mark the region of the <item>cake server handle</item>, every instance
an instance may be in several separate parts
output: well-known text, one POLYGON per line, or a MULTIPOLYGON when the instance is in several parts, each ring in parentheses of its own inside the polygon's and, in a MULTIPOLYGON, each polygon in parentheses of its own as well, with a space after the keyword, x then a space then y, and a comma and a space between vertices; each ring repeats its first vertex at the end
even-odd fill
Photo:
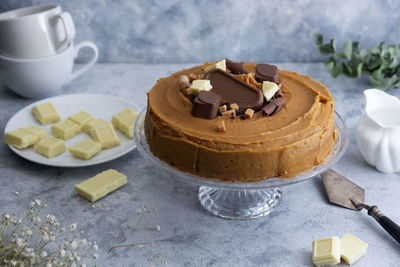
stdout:
POLYGON ((368 210, 368 215, 372 216, 395 240, 400 244, 400 226, 394 222, 388 217, 381 212, 377 207, 378 206, 371 206, 368 210))
POLYGON ((386 231, 388 233, 400 244, 400 226, 394 222, 388 217, 381 212, 377 207, 378 206, 370 206, 360 202, 355 199, 350 199, 350 200, 354 205, 356 208, 360 210, 364 208, 368 211, 368 215, 374 218, 386 231))

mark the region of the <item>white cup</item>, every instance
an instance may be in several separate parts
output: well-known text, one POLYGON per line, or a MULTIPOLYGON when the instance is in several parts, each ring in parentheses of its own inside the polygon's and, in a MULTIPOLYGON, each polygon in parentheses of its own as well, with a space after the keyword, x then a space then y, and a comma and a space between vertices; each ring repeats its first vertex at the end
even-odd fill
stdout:
POLYGON ((0 14, 0 54, 9 57, 28 59, 48 57, 54 55, 68 47, 68 44, 75 38, 75 27, 71 15, 67 12, 62 12, 61 7, 56 5, 44 5, 40 6, 33 6, 10 11, 0 14))
POLYGON ((11 58, 0 55, 0 77, 2 81, 9 89, 22 96, 29 98, 41 98, 47 96, 56 94, 64 84, 74 79, 86 71, 97 61, 98 55, 98 50, 95 44, 88 41, 84 41, 75 46, 71 43, 63 52, 50 57, 38 59, 21 59, 11 58), (93 52, 93 56, 88 62, 73 70, 74 64, 74 58, 76 58, 80 50, 85 47, 90 48, 93 52))

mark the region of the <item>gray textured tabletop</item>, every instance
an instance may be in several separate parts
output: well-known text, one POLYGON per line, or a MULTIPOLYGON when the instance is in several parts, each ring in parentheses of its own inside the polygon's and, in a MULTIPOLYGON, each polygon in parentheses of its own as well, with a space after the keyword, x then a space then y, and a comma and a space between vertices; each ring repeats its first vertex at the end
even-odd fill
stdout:
MULTIPOLYGON (((277 211, 266 217, 243 221, 226 220, 209 214, 201 208, 197 198, 198 187, 182 182, 155 168, 135 150, 116 160, 95 166, 82 168, 63 168, 47 167, 32 163, 14 154, 5 144, 0 147, 0 212, 23 210, 31 200, 39 198, 49 205, 46 212, 59 215, 64 224, 81 223, 88 239, 96 241, 100 247, 96 263, 100 266, 149 266, 153 265, 176 266, 312 266, 311 243, 313 239, 335 235, 340 236, 350 232, 369 244, 368 253, 354 266, 399 266, 400 248, 366 212, 356 212, 328 204, 320 176, 283 188, 283 199, 277 211), (128 184, 97 202, 95 206, 75 193, 73 185, 99 172, 113 167, 128 176, 128 184), (145 206, 152 211, 145 215, 137 230, 128 235, 124 243, 134 243, 149 242, 153 244, 140 247, 117 248, 107 254, 108 249, 120 239, 138 220, 136 209, 145 206), (160 231, 151 230, 157 225, 161 227, 160 231), (18 197, 11 193, 16 191, 20 193, 18 197)), ((364 161, 355 143, 354 128, 363 111, 365 102, 362 91, 370 87, 366 80, 356 80, 340 77, 332 79, 322 63, 286 63, 277 65, 282 69, 287 69, 311 76, 327 86, 335 98, 335 108, 345 119, 350 131, 350 144, 344 156, 333 168, 366 189, 366 203, 378 205, 385 214, 400 223, 400 174, 382 174, 364 161)), ((158 77, 164 77, 191 64, 98 64, 92 70, 63 89, 62 94, 77 93, 98 93, 122 97, 143 108, 146 103, 146 93, 155 83, 158 77)), ((3 130, 9 118, 16 112, 34 101, 21 98, 4 87, 0 87, 0 126, 3 130)), ((400 90, 391 90, 391 94, 400 96, 400 90)), ((89 266, 95 262, 89 259, 89 266)))

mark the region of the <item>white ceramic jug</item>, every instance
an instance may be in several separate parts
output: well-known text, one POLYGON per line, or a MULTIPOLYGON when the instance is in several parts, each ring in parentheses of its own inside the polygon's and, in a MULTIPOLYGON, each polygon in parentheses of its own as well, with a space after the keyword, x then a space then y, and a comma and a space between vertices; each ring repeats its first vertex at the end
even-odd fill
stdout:
POLYGON ((356 135, 358 146, 362 155, 369 164, 375 167, 382 172, 391 173, 400 171, 400 100, 397 98, 377 89, 368 89, 363 92, 366 98, 365 115, 359 121, 356 128, 356 135))

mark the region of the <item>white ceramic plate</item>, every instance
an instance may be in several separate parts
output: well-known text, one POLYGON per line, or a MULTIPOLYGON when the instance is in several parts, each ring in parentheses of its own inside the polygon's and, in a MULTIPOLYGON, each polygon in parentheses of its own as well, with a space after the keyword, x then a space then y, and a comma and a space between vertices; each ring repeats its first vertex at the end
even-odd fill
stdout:
MULTIPOLYGON (((35 119, 31 113, 33 106, 46 102, 51 102, 54 106, 60 115, 62 120, 81 110, 87 112, 97 118, 101 118, 111 123, 111 119, 113 115, 128 107, 132 109, 136 112, 140 111, 137 106, 123 99, 111 96, 94 94, 72 94, 48 98, 36 102, 20 110, 8 121, 4 131, 5 133, 28 125, 34 125, 43 128, 51 135, 51 129, 52 124, 41 126, 35 119)), ((120 145, 109 149, 103 150, 92 158, 88 160, 83 160, 75 158, 68 152, 69 147, 91 136, 82 133, 66 141, 67 151, 53 158, 49 159, 34 152, 32 147, 23 150, 19 150, 9 146, 16 154, 28 160, 45 165, 61 167, 76 167, 89 166, 106 162, 117 158, 136 148, 134 139, 130 139, 116 129, 116 131, 121 143, 120 145)))

